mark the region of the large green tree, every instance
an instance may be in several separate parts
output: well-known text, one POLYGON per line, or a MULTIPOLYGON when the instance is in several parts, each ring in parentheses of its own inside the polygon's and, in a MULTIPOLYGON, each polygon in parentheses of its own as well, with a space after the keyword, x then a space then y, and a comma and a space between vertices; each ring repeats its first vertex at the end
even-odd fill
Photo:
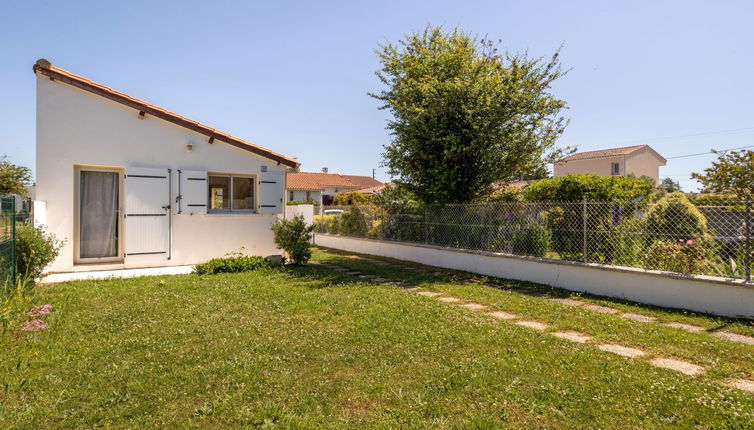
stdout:
POLYGON ((469 202, 491 194, 493 183, 521 178, 542 176, 547 163, 564 155, 564 150, 554 150, 556 139, 563 131, 567 121, 560 113, 567 103, 551 95, 551 83, 565 73, 560 67, 557 50, 550 59, 530 58, 525 54, 499 53, 496 43, 473 37, 459 29, 447 32, 438 27, 429 27, 422 32, 408 35, 397 44, 381 45, 377 52, 382 65, 377 75, 386 88, 371 95, 382 102, 381 108, 390 111, 393 117, 388 124, 393 141, 385 147, 384 164, 392 175, 425 203, 469 202))
POLYGON ((31 184, 31 170, 26 167, 13 164, 12 162, 8 160, 7 156, 3 156, 0 160, 0 194, 15 194, 23 196, 27 194, 26 186, 31 184))
POLYGON ((732 151, 726 152, 713 150, 712 152, 718 155, 717 161, 713 162, 710 168, 705 169, 703 173, 692 173, 692 178, 697 179, 702 185, 705 192, 728 193, 732 193, 742 199, 749 195, 754 195, 754 151, 750 150, 732 151))

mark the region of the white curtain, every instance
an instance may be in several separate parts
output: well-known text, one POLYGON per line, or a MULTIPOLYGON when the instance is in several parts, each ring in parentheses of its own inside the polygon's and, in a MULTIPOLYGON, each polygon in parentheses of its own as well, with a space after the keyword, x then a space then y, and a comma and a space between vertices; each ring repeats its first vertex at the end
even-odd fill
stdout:
POLYGON ((80 258, 91 258, 114 257, 118 256, 119 189, 117 172, 81 171, 80 186, 80 258))

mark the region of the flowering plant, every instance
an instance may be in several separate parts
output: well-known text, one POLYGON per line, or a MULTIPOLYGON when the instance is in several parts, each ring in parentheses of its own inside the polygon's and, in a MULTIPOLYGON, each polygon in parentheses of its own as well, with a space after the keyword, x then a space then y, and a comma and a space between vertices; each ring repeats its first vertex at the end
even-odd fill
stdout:
POLYGON ((646 261, 646 265, 650 268, 675 272, 689 274, 693 274, 704 273, 709 264, 707 257, 708 252, 702 239, 697 238, 692 239, 662 240, 657 240, 652 243, 647 250, 646 261))

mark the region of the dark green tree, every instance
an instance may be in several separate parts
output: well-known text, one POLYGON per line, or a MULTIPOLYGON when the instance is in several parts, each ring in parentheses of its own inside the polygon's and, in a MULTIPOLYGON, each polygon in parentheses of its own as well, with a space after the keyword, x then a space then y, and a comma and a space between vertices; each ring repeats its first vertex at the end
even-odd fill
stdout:
POLYGON ((23 196, 27 194, 26 186, 32 184, 31 170, 26 167, 13 164, 12 162, 8 160, 7 156, 3 156, 0 160, 0 194, 15 194, 23 196))
POLYGON ((712 152, 718 155, 718 160, 712 163, 711 167, 704 170, 704 173, 692 173, 692 178, 696 179, 702 184, 705 192, 728 193, 733 193, 739 198, 743 199, 748 195, 754 195, 754 151, 750 150, 733 151, 729 152, 712 150, 712 152))
POLYGON ((425 203, 469 202, 490 194, 495 182, 508 181, 521 177, 541 177, 547 163, 564 155, 567 150, 554 150, 554 144, 568 122, 560 113, 567 104, 550 93, 552 82, 564 74, 560 67, 558 50, 548 59, 530 58, 525 54, 499 53, 496 43, 473 37, 459 29, 448 32, 439 27, 429 27, 422 32, 408 35, 397 44, 382 45, 376 52, 383 66, 376 74, 386 88, 381 92, 369 95, 383 102, 381 108, 390 111, 393 117, 388 124, 393 141, 385 147, 384 164, 393 176, 425 203))
POLYGON ((682 191, 681 187, 678 181, 675 181, 671 178, 664 178, 661 182, 659 187, 667 192, 669 192, 682 191))

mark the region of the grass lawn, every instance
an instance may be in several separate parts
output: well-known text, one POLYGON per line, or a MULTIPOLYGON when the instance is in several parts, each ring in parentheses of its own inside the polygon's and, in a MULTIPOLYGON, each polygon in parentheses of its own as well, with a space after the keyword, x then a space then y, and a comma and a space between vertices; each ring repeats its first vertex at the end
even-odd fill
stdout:
MULTIPOLYGON (((0 338, 0 428, 55 428, 78 427, 133 428, 151 427, 172 428, 584 428, 750 428, 754 418, 754 394, 720 385, 720 377, 754 377, 754 347, 712 337, 593 313, 518 294, 370 264, 319 251, 316 258, 407 281, 490 306, 534 317, 556 327, 583 330, 598 339, 632 345, 666 356, 682 358, 709 368, 703 375, 691 377, 578 344, 392 286, 370 282, 327 269, 311 267, 222 275, 192 275, 67 283, 40 288, 28 303, 18 304, 0 338), (34 333, 19 331, 31 305, 51 303, 55 311, 44 318, 50 329, 34 333)), ((722 323, 737 331, 752 334, 750 325, 705 317, 611 303, 635 311, 712 328, 722 323)))

